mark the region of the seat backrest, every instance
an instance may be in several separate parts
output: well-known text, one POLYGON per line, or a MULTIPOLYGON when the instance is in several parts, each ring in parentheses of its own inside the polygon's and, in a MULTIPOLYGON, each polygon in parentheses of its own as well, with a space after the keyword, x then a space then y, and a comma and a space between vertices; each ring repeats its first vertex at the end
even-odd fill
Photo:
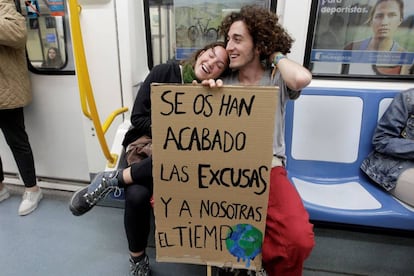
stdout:
POLYGON ((385 90, 326 88, 305 88, 297 101, 290 101, 287 106, 286 115, 286 143, 287 165, 288 171, 297 175, 319 178, 356 178, 360 173, 359 167, 362 161, 372 149, 372 135, 379 119, 392 99, 398 91, 385 90))

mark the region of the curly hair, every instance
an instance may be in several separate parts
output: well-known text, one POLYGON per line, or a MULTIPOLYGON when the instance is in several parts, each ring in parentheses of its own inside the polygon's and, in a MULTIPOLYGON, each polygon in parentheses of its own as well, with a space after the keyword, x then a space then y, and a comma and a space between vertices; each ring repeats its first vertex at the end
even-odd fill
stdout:
POLYGON ((227 34, 232 24, 237 21, 243 21, 246 25, 253 40, 254 45, 258 48, 261 54, 260 55, 261 60, 267 59, 273 52, 280 52, 284 54, 290 53, 291 46, 294 40, 278 22, 278 16, 266 9, 255 5, 246 5, 248 6, 243 6, 239 12, 233 12, 229 14, 223 19, 220 28, 220 34, 225 36, 227 43, 227 34))

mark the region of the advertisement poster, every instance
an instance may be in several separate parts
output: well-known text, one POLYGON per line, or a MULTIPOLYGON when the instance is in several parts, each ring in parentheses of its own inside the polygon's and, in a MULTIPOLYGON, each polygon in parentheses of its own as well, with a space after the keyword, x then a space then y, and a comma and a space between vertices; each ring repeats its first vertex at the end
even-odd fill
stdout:
POLYGON ((229 86, 213 90, 202 86, 186 85, 155 85, 151 87, 153 159, 155 234, 157 261, 164 262, 187 263, 260 270, 261 266, 261 247, 264 238, 271 170, 273 137, 275 116, 267 116, 274 113, 278 97, 278 89, 274 87, 238 86, 229 86))
POLYGON ((266 8, 270 7, 270 0, 257 0, 253 1, 245 0, 228 0, 224 1, 220 0, 174 0, 175 14, 176 40, 176 58, 180 60, 188 58, 193 52, 209 43, 219 40, 225 40, 219 37, 219 26, 224 16, 230 12, 239 10, 243 5, 259 5, 266 8))
POLYGON ((64 1, 60 0, 48 0, 47 2, 50 10, 50 14, 53 16, 64 16, 64 1))
POLYGON ((345 75, 412 75, 414 60, 414 1, 402 0, 318 0, 316 20, 311 57, 312 73, 335 73, 345 75))

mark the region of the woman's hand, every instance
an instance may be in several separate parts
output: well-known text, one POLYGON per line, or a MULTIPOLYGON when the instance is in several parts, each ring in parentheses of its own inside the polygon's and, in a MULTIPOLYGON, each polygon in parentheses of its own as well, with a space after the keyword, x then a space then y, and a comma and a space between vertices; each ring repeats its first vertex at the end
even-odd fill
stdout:
POLYGON ((223 81, 220 79, 215 80, 213 79, 207 79, 209 80, 204 80, 200 83, 204 86, 207 86, 211 88, 219 88, 223 86, 223 81))

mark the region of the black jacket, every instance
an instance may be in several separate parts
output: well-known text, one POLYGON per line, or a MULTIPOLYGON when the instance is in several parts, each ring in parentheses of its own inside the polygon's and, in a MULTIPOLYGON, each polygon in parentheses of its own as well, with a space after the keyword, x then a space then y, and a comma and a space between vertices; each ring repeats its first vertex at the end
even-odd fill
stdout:
POLYGON ((182 83, 181 71, 178 63, 174 62, 168 62, 170 63, 161 64, 154 67, 148 75, 140 87, 137 95, 134 104, 131 116, 131 122, 132 126, 126 134, 122 144, 125 147, 138 138, 145 135, 152 137, 151 132, 151 83, 182 83))

